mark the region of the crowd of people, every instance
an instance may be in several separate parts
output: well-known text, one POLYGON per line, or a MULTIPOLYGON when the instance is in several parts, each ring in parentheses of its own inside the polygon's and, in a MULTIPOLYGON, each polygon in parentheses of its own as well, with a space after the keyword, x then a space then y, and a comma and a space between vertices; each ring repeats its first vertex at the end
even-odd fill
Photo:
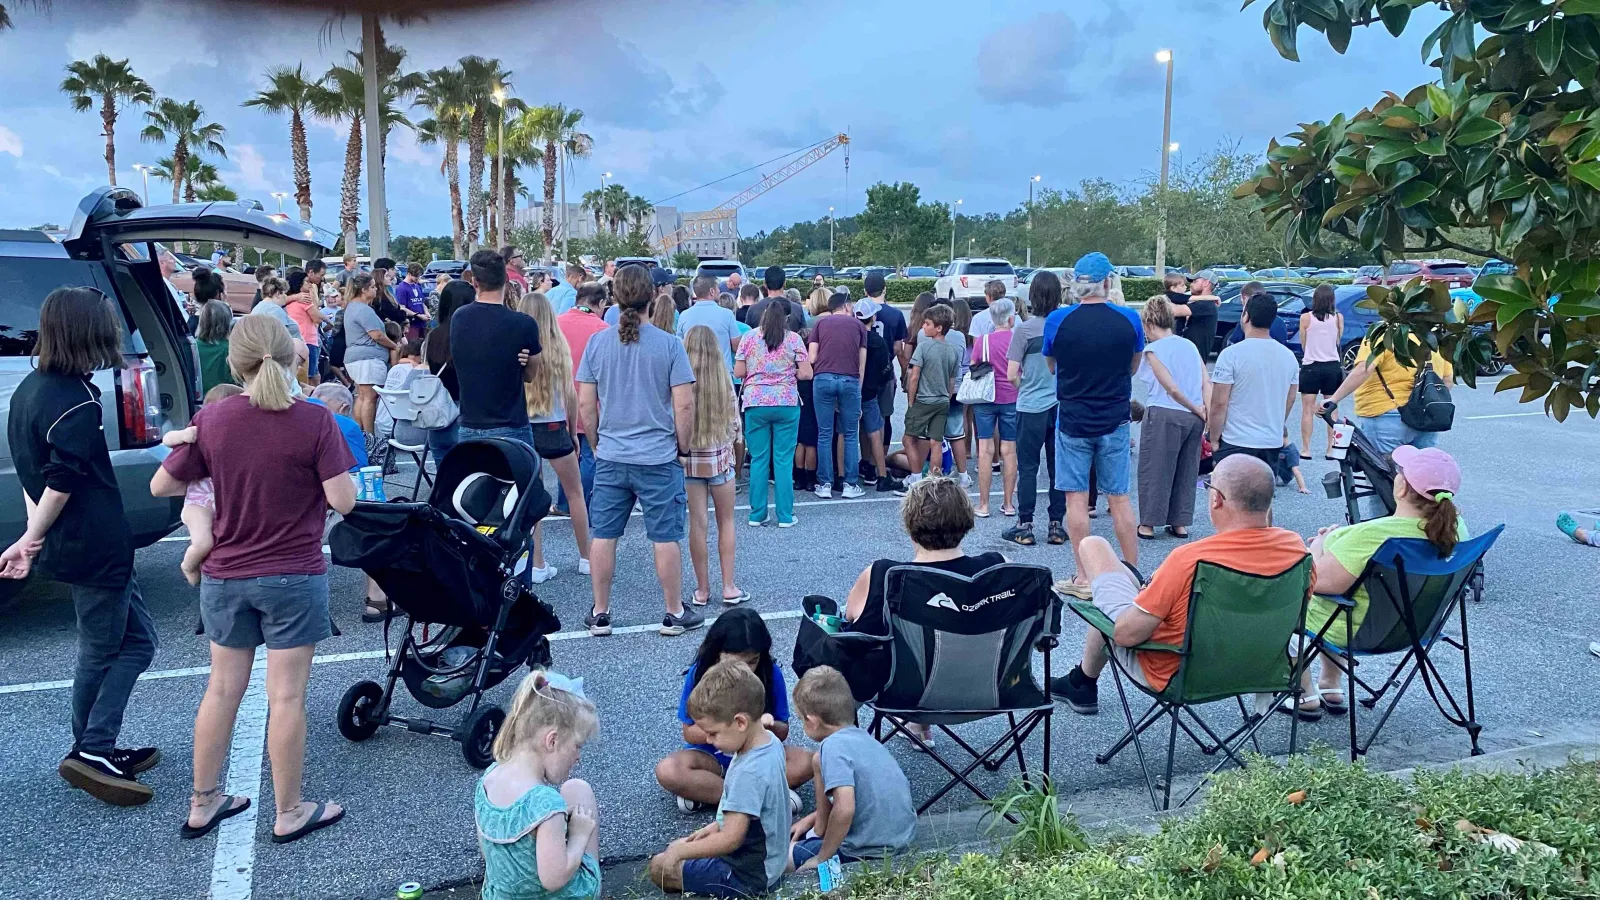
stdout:
MULTIPOLYGON (((982 311, 921 295, 907 315, 884 301, 883 278, 869 276, 862 301, 818 286, 802 301, 773 266, 756 286, 698 278, 687 288, 659 290, 642 266, 607 267, 602 278, 569 266, 567 284, 528 283, 517 250, 476 252, 462 278, 441 285, 431 313, 412 272, 396 287, 391 262, 340 273, 341 293, 324 303, 322 263, 263 276, 256 312, 234 319, 210 277, 196 276, 194 328, 205 402, 189 426, 166 437, 172 451, 149 485, 155 496, 183 497, 192 541, 183 570, 199 584, 202 628, 212 650, 209 681, 195 721, 193 792, 181 836, 198 839, 251 802, 221 791, 219 773, 257 650, 264 645, 277 844, 339 822, 340 806, 301 798, 307 681, 315 645, 333 633, 322 541, 327 515, 353 508, 356 470, 404 424, 385 417, 379 391, 435 378, 457 411, 449 424, 406 437, 443 456, 458 441, 493 437, 523 442, 554 470, 593 599, 584 621, 592 636, 609 635, 618 543, 638 506, 665 606, 661 635, 701 628, 715 589, 723 607, 685 677, 678 712, 685 747, 659 762, 655 776, 687 812, 717 805, 718 819, 652 858, 649 875, 662 889, 720 896, 764 895, 794 868, 894 854, 908 846, 915 823, 907 783, 890 753, 857 727, 849 685, 832 669, 812 669, 793 688, 793 707, 818 752, 787 746, 792 706, 766 627, 735 578, 735 485, 749 480, 749 526, 795 527, 795 489, 826 499, 898 492, 915 563, 972 576, 1006 557, 961 549, 978 518, 989 517, 997 463, 1006 541, 1033 547, 1039 463, 1046 462, 1048 543, 1072 545, 1076 569, 1057 589, 1093 601, 1118 624, 1109 644, 1090 631, 1081 662, 1050 686, 1075 712, 1098 710, 1097 680, 1110 654, 1157 691, 1178 667, 1174 655, 1135 648, 1146 641, 1182 643, 1195 564, 1205 561, 1268 576, 1311 554, 1319 591, 1347 591, 1386 537, 1423 537, 1445 556, 1467 532, 1453 502, 1462 480, 1454 460, 1399 420, 1388 385, 1410 385, 1416 370, 1366 347, 1355 370, 1336 384, 1322 366, 1331 307, 1319 296, 1302 327, 1309 346, 1304 366, 1271 335, 1277 307, 1256 285, 1246 286, 1242 334, 1207 371, 1216 305, 1206 283, 1173 283, 1137 311, 1126 305, 1104 254, 1079 259, 1067 284, 1043 271, 1018 301, 991 285, 982 311), (1386 445, 1396 466, 1394 515, 1301 538, 1271 524, 1273 490, 1304 456, 1288 437, 1293 404, 1355 395, 1357 418, 1386 445), (1131 573, 1142 540, 1189 537, 1200 471, 1214 534, 1173 550, 1143 588, 1131 573), (1106 497, 1117 545, 1089 534, 1096 491, 1106 497), (891 454, 891 417, 904 391, 903 451, 891 454), (687 536, 696 587, 683 597, 681 546, 687 536), (804 782, 817 782, 816 811, 796 821, 804 782), (713 586, 709 517, 716 516, 718 577, 713 586), (1148 403, 1133 402, 1134 378, 1147 383, 1148 403), (1134 420, 1139 420, 1140 462, 1132 466, 1134 420)), ((128 694, 155 654, 156 634, 134 573, 132 543, 103 437, 94 371, 121 364, 118 315, 101 292, 63 287, 41 307, 37 366, 11 398, 10 441, 30 512, 27 532, 0 556, 0 577, 25 577, 36 557, 72 587, 81 643, 73 695, 74 746, 59 768, 65 780, 112 804, 143 804, 153 792, 136 777, 160 760, 158 750, 116 747, 128 694)), ((489 896, 594 896, 599 889, 595 790, 568 776, 598 720, 579 680, 536 671, 518 687, 475 801, 489 896)), ((888 559, 863 569, 843 603, 845 628, 882 629, 888 559)), ((1340 670, 1326 659, 1314 692, 1289 712, 1308 718, 1349 709, 1340 670)), ((537 535, 521 571, 535 584, 556 577, 537 535)), ((388 601, 369 583, 364 616, 384 619, 388 601)), ((1569 534, 1589 542, 1595 530, 1574 521, 1569 534)))

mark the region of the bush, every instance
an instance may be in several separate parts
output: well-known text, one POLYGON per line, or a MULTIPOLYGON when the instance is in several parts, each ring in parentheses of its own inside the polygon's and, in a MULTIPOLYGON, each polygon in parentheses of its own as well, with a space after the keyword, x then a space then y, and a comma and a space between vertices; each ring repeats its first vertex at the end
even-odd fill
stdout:
POLYGON ((985 900, 992 898, 1142 898, 1146 900, 1265 897, 1324 898, 1571 898, 1600 896, 1600 779, 1592 763, 1541 772, 1504 774, 1422 773, 1405 782, 1321 755, 1297 757, 1279 766, 1260 759, 1247 770, 1219 776, 1200 811, 1188 818, 1166 820, 1159 834, 1118 839, 1084 850, 1033 856, 1015 853, 996 858, 972 853, 956 861, 928 861, 896 871, 868 869, 851 880, 851 897, 878 900, 985 900))

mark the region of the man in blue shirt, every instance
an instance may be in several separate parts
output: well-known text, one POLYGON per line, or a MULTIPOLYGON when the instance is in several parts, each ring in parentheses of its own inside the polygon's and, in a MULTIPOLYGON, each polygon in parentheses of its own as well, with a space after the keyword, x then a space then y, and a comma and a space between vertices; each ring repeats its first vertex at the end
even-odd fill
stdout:
MULTIPOLYGON (((1265 286, 1253 280, 1242 288, 1239 300, 1241 312, 1240 319, 1236 324, 1227 341, 1227 345, 1231 346, 1245 340, 1244 323, 1245 318, 1243 311, 1249 300, 1254 296, 1266 293, 1265 286)), ((1286 347, 1290 347, 1286 325, 1282 319, 1275 316, 1269 330, 1271 338, 1286 347)))
MULTIPOLYGON (((1145 339, 1137 312, 1108 302, 1111 263, 1103 253, 1093 252, 1079 260, 1073 270, 1075 277, 1068 284, 1072 304, 1055 310, 1045 319, 1043 353, 1056 377, 1058 404, 1055 486, 1067 495, 1068 529, 1075 556, 1090 530, 1088 501, 1092 468, 1099 492, 1107 496, 1116 535, 1126 562, 1137 564, 1136 520, 1129 496, 1131 484, 1131 378, 1139 366, 1145 339)), ((1078 557, 1074 586, 1087 599, 1090 585, 1083 581, 1084 564, 1078 557)))
POLYGON ((576 300, 577 286, 586 279, 587 273, 580 264, 568 264, 565 269, 565 280, 557 283, 544 293, 556 314, 559 315, 573 308, 576 300))

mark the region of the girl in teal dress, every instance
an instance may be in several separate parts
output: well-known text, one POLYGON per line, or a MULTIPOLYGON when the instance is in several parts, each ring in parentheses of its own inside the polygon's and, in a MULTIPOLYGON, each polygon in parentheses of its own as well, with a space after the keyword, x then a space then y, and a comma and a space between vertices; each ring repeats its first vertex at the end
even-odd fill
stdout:
POLYGON ((478 783, 474 801, 479 844, 485 859, 485 874, 481 894, 483 900, 577 900, 600 896, 601 878, 598 861, 597 805, 593 789, 583 779, 568 779, 583 746, 598 729, 595 707, 583 694, 581 680, 536 670, 525 678, 516 691, 510 711, 493 746, 495 761, 478 783))

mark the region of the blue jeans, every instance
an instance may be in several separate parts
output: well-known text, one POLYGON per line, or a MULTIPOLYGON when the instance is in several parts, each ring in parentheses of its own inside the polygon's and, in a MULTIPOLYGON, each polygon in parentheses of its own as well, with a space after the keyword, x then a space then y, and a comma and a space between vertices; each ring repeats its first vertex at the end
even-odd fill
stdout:
POLYGON ((135 579, 131 574, 127 583, 117 589, 77 585, 70 587, 77 624, 78 650, 72 688, 72 726, 75 749, 106 755, 116 746, 127 704, 140 675, 147 670, 158 648, 156 628, 135 579))
POLYGON ((453 421, 448 425, 441 428, 429 430, 427 434, 428 446, 434 457, 436 464, 441 461, 449 451, 460 441, 458 421, 453 421))
MULTIPOLYGON (((595 458, 586 436, 579 433, 577 437, 579 472, 586 503, 587 506, 592 498, 594 487, 594 480, 595 458)), ((554 508, 564 511, 568 510, 568 504, 564 489, 558 485, 558 492, 554 508)))
POLYGON ((511 427, 501 427, 481 429, 464 426, 459 426, 458 432, 459 436, 458 442, 486 438, 505 438, 520 441, 533 448, 533 435, 531 425, 526 425, 511 427))
POLYGON ((1099 492, 1109 495, 1128 495, 1131 487, 1131 423, 1124 423, 1111 433, 1089 438, 1071 437, 1058 429, 1056 435, 1056 456, 1055 487, 1067 493, 1086 493, 1090 491, 1090 471, 1093 466, 1099 492))
POLYGON ((1436 445, 1438 433, 1432 432, 1420 432, 1407 426, 1403 421, 1398 410, 1394 410, 1375 417, 1356 417, 1357 425, 1377 447, 1381 454, 1388 455, 1401 445, 1409 445, 1419 448, 1428 448, 1436 445))
POLYGON ((844 452, 843 476, 848 484, 859 485, 859 424, 861 416, 861 387, 859 378, 823 372, 815 377, 813 386, 818 432, 818 482, 823 485, 831 485, 833 480, 834 456, 835 412, 838 416, 839 433, 843 436, 844 452))

